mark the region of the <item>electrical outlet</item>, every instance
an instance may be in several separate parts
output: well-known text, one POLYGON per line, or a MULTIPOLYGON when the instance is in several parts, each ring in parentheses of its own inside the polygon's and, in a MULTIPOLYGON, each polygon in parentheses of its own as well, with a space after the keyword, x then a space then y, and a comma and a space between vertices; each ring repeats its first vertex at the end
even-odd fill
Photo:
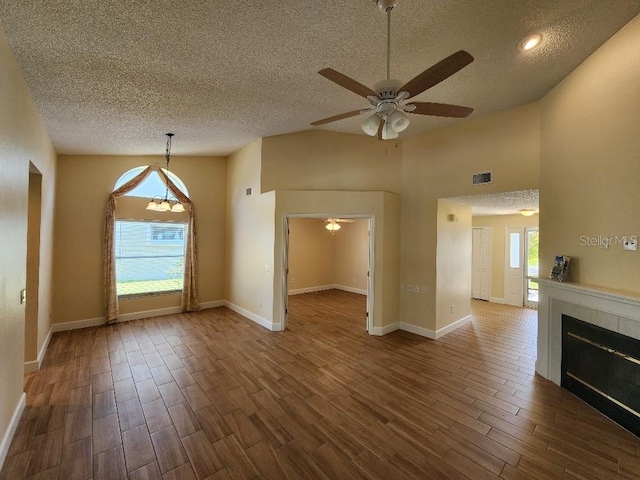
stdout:
POLYGON ((294 277, 291 277, 291 283, 294 284, 296 283, 296 281, 294 277))
POLYGON ((451 313, 454 313, 455 311, 455 306, 453 305, 451 305, 450 309, 451 313))
POLYGON ((258 306, 259 307, 261 308, 262 306, 262 302, 261 300, 257 300, 258 306))
POLYGON ((20 304, 24 304, 26 301, 26 289, 22 289, 20 292, 20 304))
POLYGON ((428 287, 422 287, 421 292, 421 294, 426 295, 428 295, 428 287))
POLYGON ((265 272, 269 272, 269 264, 264 264, 264 266, 265 272))

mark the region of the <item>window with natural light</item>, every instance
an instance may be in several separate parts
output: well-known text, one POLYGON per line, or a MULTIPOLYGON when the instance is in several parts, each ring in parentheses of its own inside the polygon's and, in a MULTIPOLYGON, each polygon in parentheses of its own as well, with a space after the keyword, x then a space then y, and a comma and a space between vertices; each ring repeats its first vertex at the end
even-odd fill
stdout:
MULTIPOLYGON (((168 213, 167 221, 150 220, 146 217, 148 210, 140 209, 140 216, 135 219, 116 219, 114 232, 116 271, 116 289, 119 298, 164 294, 179 292, 183 290, 185 255, 185 242, 187 235, 187 222, 183 220, 177 221, 173 213, 168 213)), ((125 194, 125 196, 150 198, 165 195, 166 188, 157 171, 152 171, 143 182, 125 194)), ((114 190, 119 188, 142 172, 147 166, 138 166, 124 173, 116 182, 114 190)), ((163 169, 178 189, 188 196, 188 192, 183 182, 175 174, 163 169)))
POLYGON ((135 221, 127 220, 117 220, 115 229, 116 271, 116 283, 118 297, 137 296, 181 291, 183 287, 185 246, 187 224, 182 222, 135 221))

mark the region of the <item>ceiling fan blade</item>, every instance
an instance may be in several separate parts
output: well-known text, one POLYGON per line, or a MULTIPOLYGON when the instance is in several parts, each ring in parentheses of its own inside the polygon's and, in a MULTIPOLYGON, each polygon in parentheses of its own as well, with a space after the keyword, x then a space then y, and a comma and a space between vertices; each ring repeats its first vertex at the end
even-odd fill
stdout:
POLYGON ((416 106, 415 110, 409 113, 424 115, 459 118, 465 118, 473 112, 473 108, 447 104, 424 102, 413 102, 412 104, 416 106))
POLYGON ((321 125, 343 119, 355 116, 360 114, 362 110, 353 111, 337 115, 320 120, 312 122, 311 125, 316 126, 321 125))
POLYGON ((411 80, 398 90, 401 91, 407 91, 413 97, 438 84, 471 63, 474 59, 467 51, 460 50, 434 65, 411 80))
POLYGON ((371 95, 378 97, 374 91, 349 77, 330 68, 326 68, 319 71, 319 74, 332 81, 340 86, 366 98, 371 95))

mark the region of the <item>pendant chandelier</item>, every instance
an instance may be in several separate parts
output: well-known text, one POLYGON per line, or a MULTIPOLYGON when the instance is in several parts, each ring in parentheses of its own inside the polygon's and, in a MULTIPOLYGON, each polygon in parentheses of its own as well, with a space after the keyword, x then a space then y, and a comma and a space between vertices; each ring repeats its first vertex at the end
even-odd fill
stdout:
MULTIPOLYGON (((169 197, 169 189, 167 185, 164 198, 159 195, 153 197, 149 202, 146 208, 147 210, 165 212, 184 212, 185 210, 184 206, 178 200, 175 196, 169 197)), ((166 173, 168 178, 169 174, 170 152, 173 133, 167 133, 166 136, 168 137, 166 145, 166 152, 165 156, 166 160, 166 173)))

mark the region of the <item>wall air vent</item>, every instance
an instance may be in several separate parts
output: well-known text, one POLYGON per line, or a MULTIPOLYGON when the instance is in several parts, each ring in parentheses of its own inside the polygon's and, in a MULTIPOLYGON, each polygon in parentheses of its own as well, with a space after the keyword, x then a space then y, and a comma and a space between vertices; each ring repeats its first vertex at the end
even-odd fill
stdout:
POLYGON ((473 185, 477 185, 488 184, 492 183, 492 172, 484 172, 486 173, 482 173, 474 174, 472 180, 473 185))

